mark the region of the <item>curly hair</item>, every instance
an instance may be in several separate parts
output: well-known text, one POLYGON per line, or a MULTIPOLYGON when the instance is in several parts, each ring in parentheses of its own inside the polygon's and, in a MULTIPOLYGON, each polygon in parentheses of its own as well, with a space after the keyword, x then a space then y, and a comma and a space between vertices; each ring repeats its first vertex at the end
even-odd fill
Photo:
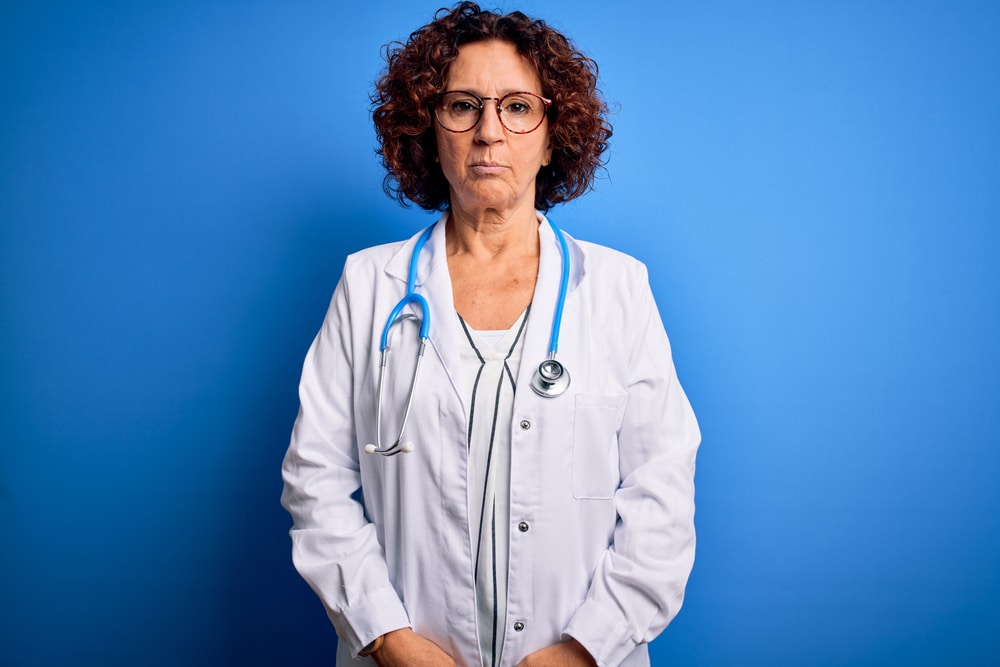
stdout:
POLYGON ((548 112, 552 159, 536 176, 535 208, 547 212, 553 205, 574 199, 591 189, 597 170, 602 168, 612 129, 607 119, 607 107, 597 88, 597 64, 576 49, 569 39, 540 20, 535 20, 518 11, 505 15, 483 10, 474 2, 464 1, 449 9, 439 9, 432 22, 412 33, 407 41, 388 44, 385 51, 386 69, 377 81, 372 95, 373 115, 379 146, 377 152, 387 172, 384 182, 384 191, 405 206, 408 200, 427 210, 445 210, 450 206, 449 185, 438 162, 432 103, 446 83, 449 66, 456 59, 460 46, 475 42, 495 40, 511 43, 537 72, 542 84, 542 95, 554 101, 548 112))

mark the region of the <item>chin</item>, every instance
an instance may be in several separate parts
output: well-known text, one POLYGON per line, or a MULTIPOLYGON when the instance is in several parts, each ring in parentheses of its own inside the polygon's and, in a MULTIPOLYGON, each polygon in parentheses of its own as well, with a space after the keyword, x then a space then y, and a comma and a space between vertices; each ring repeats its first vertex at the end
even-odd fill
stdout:
POLYGON ((483 209, 496 209, 500 210, 513 208, 518 206, 519 198, 513 194, 509 188, 498 183, 496 184, 481 184, 485 187, 470 188, 456 198, 452 196, 452 201, 457 203, 461 207, 468 210, 483 209))

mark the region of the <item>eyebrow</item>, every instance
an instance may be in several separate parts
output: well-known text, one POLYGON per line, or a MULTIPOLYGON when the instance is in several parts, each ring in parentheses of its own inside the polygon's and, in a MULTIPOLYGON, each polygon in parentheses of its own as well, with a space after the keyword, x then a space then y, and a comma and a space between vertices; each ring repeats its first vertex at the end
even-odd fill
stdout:
POLYGON ((444 92, 466 92, 471 93, 482 99, 495 99, 502 98, 508 95, 518 93, 530 93, 541 97, 545 96, 541 93, 537 93, 531 90, 524 88, 511 88, 500 91, 497 98, 490 96, 484 95, 477 90, 473 88, 456 86, 456 87, 447 88, 444 92))

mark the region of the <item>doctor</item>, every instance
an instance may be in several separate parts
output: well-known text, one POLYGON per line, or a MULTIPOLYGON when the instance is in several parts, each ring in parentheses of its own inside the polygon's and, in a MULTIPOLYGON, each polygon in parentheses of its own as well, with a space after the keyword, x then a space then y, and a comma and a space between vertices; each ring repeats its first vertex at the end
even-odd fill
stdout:
POLYGON ((381 665, 649 665, 647 646, 678 612, 694 557, 693 480, 699 428, 675 374, 669 345, 641 264, 623 254, 565 236, 566 248, 542 212, 589 189, 611 133, 596 86, 596 66, 554 29, 519 13, 496 15, 467 1, 438 16, 389 53, 387 70, 377 84, 374 117, 390 185, 399 197, 444 212, 419 249, 419 233, 408 241, 371 248, 349 257, 321 330, 307 353, 300 388, 301 406, 283 468, 283 503, 292 516, 293 562, 324 604, 338 635, 338 666, 360 657, 381 665), (560 326, 557 357, 572 377, 566 390, 550 397, 528 389, 539 363, 548 356, 553 326, 560 326), (408 303, 389 335, 384 375, 379 362, 383 322, 407 291, 408 280, 428 304, 408 303), (429 337, 407 410, 423 319, 429 319, 429 337), (413 449, 395 456, 379 455, 400 436, 413 449))

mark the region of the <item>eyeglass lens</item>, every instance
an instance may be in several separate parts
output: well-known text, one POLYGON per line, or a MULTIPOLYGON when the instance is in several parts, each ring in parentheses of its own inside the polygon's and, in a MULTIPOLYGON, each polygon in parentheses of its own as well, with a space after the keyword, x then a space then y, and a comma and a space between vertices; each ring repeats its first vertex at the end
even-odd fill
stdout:
MULTIPOLYGON (((445 129, 455 132, 464 132, 470 130, 476 125, 487 102, 493 102, 495 98, 481 98, 471 93, 463 91, 449 91, 440 96, 435 112, 438 121, 445 129)), ((540 96, 526 92, 507 93, 494 108, 498 108, 500 121, 507 130, 514 133, 528 133, 540 127, 545 115, 546 103, 540 96)))

